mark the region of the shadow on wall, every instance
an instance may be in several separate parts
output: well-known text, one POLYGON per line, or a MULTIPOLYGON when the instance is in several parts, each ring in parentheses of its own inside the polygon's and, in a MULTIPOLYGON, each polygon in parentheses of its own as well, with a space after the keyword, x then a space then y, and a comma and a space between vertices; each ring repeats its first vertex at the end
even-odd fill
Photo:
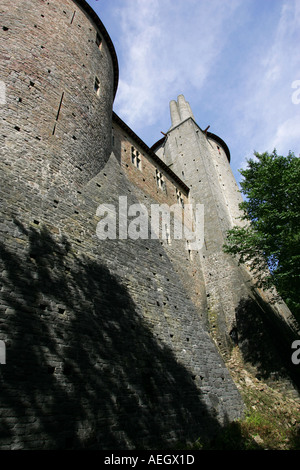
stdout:
POLYGON ((5 312, 0 324, 1 334, 7 345, 7 364, 0 367, 1 387, 1 413, 0 448, 47 449, 90 448, 94 449, 167 448, 173 442, 194 440, 200 437, 204 440, 219 430, 219 425, 203 404, 200 391, 195 386, 190 375, 175 359, 170 349, 155 339, 136 310, 134 303, 126 290, 115 276, 111 275, 107 268, 92 260, 76 256, 67 240, 56 241, 46 229, 27 229, 19 223, 19 228, 29 240, 29 251, 21 257, 1 245, 3 307, 5 312))
POLYGON ((292 342, 296 339, 300 339, 292 331, 283 320, 276 316, 272 308, 260 297, 254 293, 255 299, 242 300, 239 305, 236 312, 236 317, 237 331, 236 340, 246 362, 255 368, 256 372, 257 378, 280 384, 280 381, 288 381, 294 389, 300 393, 300 369, 299 365, 294 365, 292 361, 292 342))

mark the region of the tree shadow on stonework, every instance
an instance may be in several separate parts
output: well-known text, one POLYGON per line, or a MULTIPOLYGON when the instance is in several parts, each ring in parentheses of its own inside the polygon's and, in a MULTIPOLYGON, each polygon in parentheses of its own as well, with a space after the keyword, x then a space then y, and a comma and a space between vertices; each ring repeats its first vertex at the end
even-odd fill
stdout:
POLYGON ((3 268, 2 288, 4 312, 1 322, 1 335, 7 346, 7 364, 0 369, 2 414, 0 437, 0 448, 51 449, 95 449, 168 448, 171 442, 205 439, 219 430, 218 423, 203 403, 201 395, 188 372, 175 359, 170 349, 155 339, 138 313, 135 304, 124 286, 106 267, 90 259, 76 256, 66 238, 56 241, 47 230, 27 229, 19 223, 23 238, 29 241, 29 250, 23 252, 19 249, 14 252, 2 245, 0 251, 3 268))
POLYGON ((260 297, 254 293, 255 299, 245 299, 241 301, 236 311, 236 317, 237 333, 235 336, 246 363, 254 367, 257 378, 272 382, 286 380, 291 383, 294 388, 300 392, 300 373, 299 366, 293 364, 291 357, 293 352, 291 347, 294 340, 299 338, 292 331, 283 320, 280 319, 274 312, 271 306, 260 297))

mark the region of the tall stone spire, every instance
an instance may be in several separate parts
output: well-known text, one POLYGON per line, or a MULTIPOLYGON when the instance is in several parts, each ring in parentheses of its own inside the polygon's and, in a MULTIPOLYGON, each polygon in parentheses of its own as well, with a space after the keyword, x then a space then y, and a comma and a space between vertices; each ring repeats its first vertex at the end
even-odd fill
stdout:
POLYGON ((173 100, 170 103, 170 108, 171 120, 172 124, 171 128, 175 127, 181 123, 182 122, 189 118, 193 118, 195 120, 193 113, 189 104, 185 99, 183 95, 182 94, 178 96, 177 101, 173 100))

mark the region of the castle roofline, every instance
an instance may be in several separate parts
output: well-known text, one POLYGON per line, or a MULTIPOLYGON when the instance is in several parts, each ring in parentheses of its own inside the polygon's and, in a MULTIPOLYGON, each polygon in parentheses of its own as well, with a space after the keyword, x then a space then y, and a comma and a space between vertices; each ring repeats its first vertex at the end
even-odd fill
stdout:
POLYGON ((156 142, 151 146, 151 150, 154 152, 159 148, 163 146, 163 145, 166 140, 167 136, 165 136, 163 137, 156 142))
POLYGON ((159 164, 161 168, 175 180, 188 195, 190 188, 180 179, 176 173, 174 173, 166 163, 159 158, 157 154, 153 150, 153 149, 148 147, 146 143, 139 137, 135 133, 114 111, 113 114, 113 121, 121 127, 150 157, 158 164, 159 164))
POLYGON ((110 52, 113 64, 114 74, 114 98, 117 91, 119 79, 119 68, 117 55, 112 41, 105 27, 102 22, 98 16, 89 4, 84 0, 73 0, 73 2, 77 4, 89 17, 94 23, 98 29, 106 43, 110 52))
POLYGON ((217 135, 210 132, 206 132, 207 136, 212 139, 219 143, 225 152, 228 160, 230 164, 230 160, 231 158, 230 156, 230 152, 228 147, 226 143, 218 136, 217 135))
MULTIPOLYGON (((224 150, 228 160, 230 164, 230 161, 231 157, 230 156, 230 152, 228 147, 226 143, 220 137, 213 133, 206 131, 206 132, 201 129, 192 117, 190 117, 185 120, 192 119, 197 127, 204 133, 206 134, 208 138, 215 140, 224 150)), ((151 150, 154 152, 160 147, 162 146, 167 138, 167 135, 166 135, 151 146, 151 150)), ((168 132, 168 133, 175 129, 177 127, 183 123, 181 121, 181 123, 171 128, 168 132)))

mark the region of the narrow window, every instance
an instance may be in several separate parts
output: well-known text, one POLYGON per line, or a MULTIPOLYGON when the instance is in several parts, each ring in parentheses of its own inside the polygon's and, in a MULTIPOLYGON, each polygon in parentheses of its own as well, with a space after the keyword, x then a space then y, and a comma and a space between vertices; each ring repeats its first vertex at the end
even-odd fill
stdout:
POLYGON ((193 260, 193 257, 192 252, 190 248, 190 242, 188 240, 186 241, 187 245, 186 248, 188 252, 189 259, 192 260, 193 260))
POLYGON ((177 199, 177 203, 181 205, 183 207, 184 207, 184 203, 182 195, 182 194, 177 188, 176 193, 177 199))
POLYGON ((112 128, 112 146, 116 145, 115 144, 115 143, 114 128, 113 130, 112 128))
POLYGON ((99 49, 101 49, 102 45, 102 39, 99 33, 97 31, 96 37, 96 41, 95 41, 97 46, 98 46, 99 49))
POLYGON ((135 155, 135 151, 134 147, 131 147, 131 158, 132 164, 136 165, 135 164, 135 157, 136 159, 135 155))
POLYGON ((139 170, 140 168, 141 160, 139 156, 139 153, 136 158, 136 166, 139 170))
POLYGON ((161 188, 161 180, 162 176, 160 172, 157 169, 156 171, 156 182, 158 187, 161 188))
POLYGON ((141 170, 141 157, 139 152, 132 146, 131 149, 131 161, 134 166, 136 166, 137 169, 141 170))
POLYGON ((166 234, 166 241, 168 245, 171 245, 171 238, 169 233, 167 229, 166 234))
POLYGON ((162 189, 162 190, 166 191, 166 184, 163 176, 161 172, 159 172, 156 168, 156 181, 158 188, 162 189))
POLYGON ((98 78, 96 77, 95 76, 94 89, 98 96, 99 96, 100 92, 100 82, 98 78))

